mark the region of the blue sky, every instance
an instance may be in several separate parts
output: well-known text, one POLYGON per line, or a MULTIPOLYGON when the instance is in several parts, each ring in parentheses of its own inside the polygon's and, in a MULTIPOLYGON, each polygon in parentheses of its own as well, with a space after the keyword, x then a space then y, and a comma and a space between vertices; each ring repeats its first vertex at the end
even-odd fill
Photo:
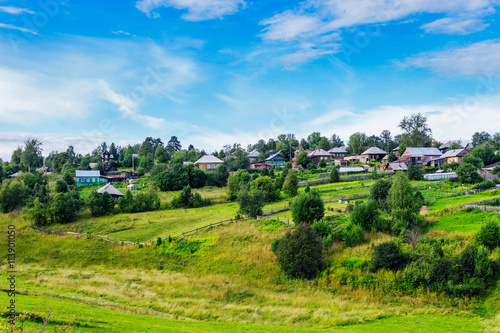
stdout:
POLYGON ((397 125, 403 116, 416 112, 426 113, 437 140, 460 139, 467 142, 475 131, 499 132, 500 109, 500 47, 498 14, 500 0, 391 0, 308 0, 298 1, 280 0, 260 1, 238 0, 143 0, 135 1, 57 0, 25 1, 0 0, 0 157, 9 161, 12 150, 29 137, 39 137, 44 143, 44 153, 74 145, 78 152, 86 153, 103 141, 125 145, 142 141, 146 136, 161 137, 165 143, 174 134, 186 148, 190 144, 208 151, 221 149, 223 145, 238 142, 245 146, 262 138, 274 138, 283 133, 294 133, 301 139, 316 130, 329 137, 336 132, 345 142, 356 130, 377 135, 385 128, 398 135, 397 125))

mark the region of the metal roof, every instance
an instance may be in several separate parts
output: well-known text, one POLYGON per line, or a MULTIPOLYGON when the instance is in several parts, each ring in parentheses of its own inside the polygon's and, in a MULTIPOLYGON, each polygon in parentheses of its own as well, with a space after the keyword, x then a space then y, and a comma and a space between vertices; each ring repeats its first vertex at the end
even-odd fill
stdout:
POLYGON ((329 150, 328 152, 331 153, 347 153, 346 147, 344 146, 340 146, 342 147, 335 147, 329 150))
POLYGON ((203 163, 210 164, 223 164, 223 161, 216 157, 212 155, 204 155, 198 160, 194 163, 195 165, 203 163))
POLYGON ((284 158, 279 154, 281 153, 277 153, 273 155, 272 155, 264 160, 266 161, 275 159, 284 160, 284 158))
POLYGON ((248 153, 248 157, 258 157, 260 155, 259 151, 255 149, 256 150, 252 150, 254 151, 248 153))
POLYGON ((102 194, 105 192, 109 193, 111 195, 120 196, 124 196, 124 194, 118 190, 113 186, 109 183, 104 186, 96 190, 96 192, 102 194))
POLYGON ((388 153, 377 147, 371 147, 361 154, 362 155, 373 155, 377 154, 381 155, 382 154, 386 155, 388 153))
POLYGON ((330 153, 322 149, 316 149, 307 155, 309 156, 307 157, 324 156, 330 156, 330 153))
POLYGON ((463 148, 459 149, 450 150, 446 151, 441 157, 442 158, 453 157, 460 156, 459 154, 466 150, 463 148))
POLYGON ((76 177, 100 177, 100 171, 98 170, 91 170, 93 171, 85 170, 77 170, 75 171, 76 177))
POLYGON ((440 150, 434 147, 407 147, 406 149, 410 152, 412 156, 441 156, 442 154, 440 150))
POLYGON ((339 168, 339 173, 356 172, 363 172, 364 170, 364 168, 362 167, 343 167, 339 168))

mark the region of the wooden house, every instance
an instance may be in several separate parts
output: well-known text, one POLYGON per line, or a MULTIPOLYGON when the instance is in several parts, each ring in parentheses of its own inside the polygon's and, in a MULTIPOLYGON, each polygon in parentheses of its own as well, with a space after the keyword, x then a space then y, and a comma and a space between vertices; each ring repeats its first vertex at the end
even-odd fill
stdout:
POLYGON ((124 194, 118 190, 112 185, 111 184, 107 184, 97 190, 96 191, 96 192, 102 194, 106 192, 110 194, 114 199, 115 203, 118 201, 118 198, 124 196, 124 194))
POLYGON ((265 159, 265 164, 271 165, 273 166, 282 167, 285 165, 286 161, 280 154, 280 152, 278 152, 265 159))
POLYGON ((312 161, 313 163, 317 165, 322 160, 323 160, 327 163, 329 163, 331 159, 331 154, 326 151, 322 149, 316 149, 309 153, 308 156, 312 161))
POLYGON ((194 167, 195 167, 203 171, 215 171, 217 167, 218 167, 224 163, 223 161, 216 157, 212 155, 204 155, 198 160, 194 163, 194 167))
POLYGON ((401 161, 394 161, 396 162, 387 163, 383 169, 388 172, 394 172, 399 171, 406 172, 408 167, 406 163, 401 161))
POLYGON ((400 158, 403 162, 426 166, 428 161, 442 156, 442 154, 440 150, 434 147, 407 147, 404 151, 400 158))
POLYGON ((342 147, 335 147, 329 150, 328 152, 332 157, 334 159, 343 159, 348 153, 345 146, 340 146, 342 147))
POLYGON ((247 153, 247 157, 248 157, 250 162, 256 162, 260 154, 260 152, 259 151, 255 149, 256 150, 250 151, 252 152, 247 153))
POLYGON ((109 162, 112 158, 113 160, 113 155, 108 152, 109 151, 104 151, 102 154, 102 163, 104 163, 109 162))
POLYGON ((253 169, 261 169, 268 168, 266 169, 271 169, 274 167, 270 164, 266 164, 265 161, 257 161, 250 163, 250 168, 253 169))
POLYGON ((85 170, 76 170, 75 173, 77 180, 77 185, 93 185, 106 183, 109 181, 105 178, 100 176, 100 171, 98 170, 91 171, 85 170))
POLYGON ((372 160, 377 161, 381 161, 387 154, 387 152, 386 152, 381 149, 377 147, 371 147, 365 151, 360 155, 361 157, 360 161, 364 162, 368 162, 372 160))

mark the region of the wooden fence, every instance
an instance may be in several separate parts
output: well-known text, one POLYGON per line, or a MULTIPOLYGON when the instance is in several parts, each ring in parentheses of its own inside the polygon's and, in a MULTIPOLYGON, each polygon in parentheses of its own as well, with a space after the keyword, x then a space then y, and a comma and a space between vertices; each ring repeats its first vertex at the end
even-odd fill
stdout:
POLYGON ((53 230, 43 227, 33 225, 29 225, 31 229, 36 231, 62 236, 73 236, 79 238, 83 238, 83 237, 91 239, 97 239, 109 242, 116 244, 133 245, 148 245, 152 243, 151 241, 144 243, 127 241, 123 241, 118 239, 112 238, 106 235, 99 235, 82 233, 70 232, 59 231, 53 230))
MULTIPOLYGON (((211 223, 208 225, 191 230, 184 232, 183 232, 177 236, 173 237, 175 238, 187 236, 195 234, 202 230, 207 229, 207 228, 210 229, 210 228, 222 225, 225 223, 233 223, 237 221, 238 220, 234 219, 230 218, 232 219, 224 220, 219 221, 221 222, 211 223)), ((169 238, 165 238, 166 241, 169 238)))
POLYGON ((494 206, 490 206, 486 204, 489 203, 490 203, 496 199, 491 200, 490 198, 490 200, 486 200, 477 202, 463 204, 463 207, 466 208, 475 208, 480 209, 483 211, 493 211, 499 213, 500 213, 500 207, 494 206))
MULTIPOLYGON (((345 181, 360 180, 364 180, 366 179, 382 177, 391 175, 391 173, 379 172, 374 176, 374 174, 355 175, 349 176, 341 176, 340 178, 340 182, 345 181)), ((298 187, 303 187, 312 186, 330 183, 330 182, 329 178, 323 178, 323 179, 301 182, 298 185, 298 187)), ((320 178, 321 176, 325 174, 320 174, 320 178)))

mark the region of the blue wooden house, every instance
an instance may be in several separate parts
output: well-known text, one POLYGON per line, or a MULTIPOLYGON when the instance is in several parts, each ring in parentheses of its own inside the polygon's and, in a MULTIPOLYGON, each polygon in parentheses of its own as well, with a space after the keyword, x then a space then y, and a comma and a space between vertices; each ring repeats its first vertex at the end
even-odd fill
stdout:
POLYGON ((106 183, 109 181, 105 178, 100 176, 100 171, 98 170, 93 171, 81 170, 76 170, 77 185, 93 185, 106 183))
POLYGON ((270 165, 277 166, 281 167, 285 165, 286 161, 280 154, 281 153, 277 153, 273 155, 272 155, 266 159, 265 160, 265 164, 270 165))

